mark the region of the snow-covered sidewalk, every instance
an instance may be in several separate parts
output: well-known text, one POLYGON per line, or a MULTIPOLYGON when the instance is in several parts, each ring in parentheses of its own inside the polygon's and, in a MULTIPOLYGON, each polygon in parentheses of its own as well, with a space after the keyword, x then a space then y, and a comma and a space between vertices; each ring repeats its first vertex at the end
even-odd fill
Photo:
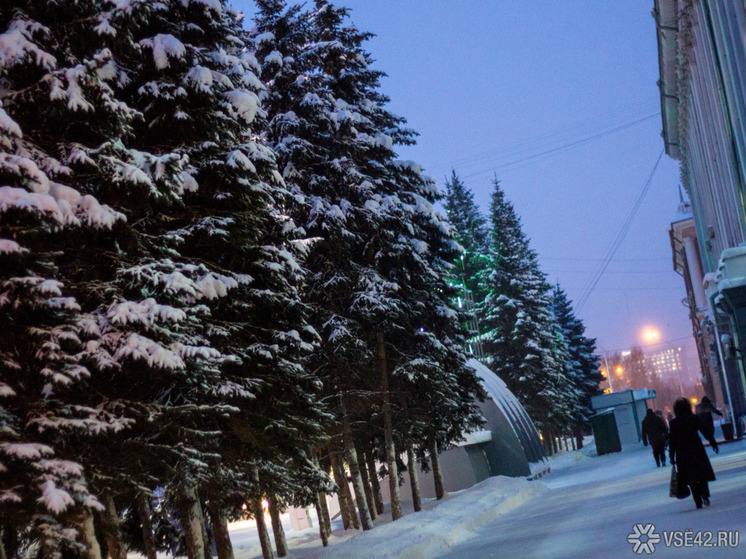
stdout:
POLYGON ((441 556, 457 558, 523 557, 534 559, 561 559, 630 558, 636 556, 628 539, 636 524, 653 525, 659 537, 676 532, 693 534, 699 531, 740 533, 739 546, 726 548, 665 545, 663 538, 655 547, 655 557, 739 558, 746 557, 746 519, 743 508, 746 501, 746 440, 720 445, 720 455, 707 450, 718 480, 710 485, 712 506, 697 510, 692 499, 676 500, 667 496, 671 467, 656 468, 650 448, 639 447, 612 454, 580 460, 573 466, 555 471, 542 479, 549 489, 540 499, 536 499, 474 531, 469 540, 453 547, 441 556))
MULTIPOLYGON (((543 481, 528 481, 524 479, 499 476, 487 479, 466 490, 450 494, 439 502, 432 500, 424 503, 422 512, 416 513, 411 512, 395 522, 391 522, 389 511, 376 521, 376 527, 369 531, 341 531, 335 530, 327 548, 322 548, 316 528, 288 534, 289 551, 288 557, 292 559, 412 559, 437 556, 447 551, 450 547, 468 539, 473 531, 507 513, 531 499, 548 491, 543 481)), ((244 545, 241 540, 242 527, 236 526, 230 531, 237 559, 253 559, 262 556, 256 545, 244 545)))

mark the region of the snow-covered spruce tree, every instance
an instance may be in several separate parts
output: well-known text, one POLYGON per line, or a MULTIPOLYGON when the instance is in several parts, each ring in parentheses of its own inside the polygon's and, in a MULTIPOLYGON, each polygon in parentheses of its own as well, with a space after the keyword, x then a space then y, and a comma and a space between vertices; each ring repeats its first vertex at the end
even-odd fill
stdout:
MULTIPOLYGON (((261 96, 270 118, 267 135, 278 154, 279 165, 289 188, 294 188, 306 202, 305 212, 297 219, 315 241, 309 249, 306 298, 316 311, 314 319, 323 338, 317 368, 339 418, 329 434, 342 434, 342 441, 351 442, 356 434, 347 432, 347 426, 371 422, 370 409, 378 409, 395 501, 398 492, 392 404, 400 407, 404 402, 392 402, 387 386, 393 371, 408 371, 407 363, 429 353, 432 346, 429 335, 418 336, 427 312, 449 316, 443 308, 445 292, 434 296, 430 291, 441 286, 441 260, 441 243, 451 243, 441 217, 435 219, 432 204, 437 192, 432 182, 423 178, 415 165, 396 162, 393 145, 412 142, 414 133, 401 127, 404 121, 385 110, 386 98, 377 90, 381 74, 369 68, 370 58, 361 45, 370 36, 346 24, 347 11, 318 1, 314 12, 304 16, 280 2, 261 2, 256 38, 259 59, 264 61, 263 79, 269 87, 261 96), (427 243, 434 230, 440 236, 429 251, 427 243)), ((354 471, 357 451, 347 445, 347 458, 354 471)))
POLYGON ((487 295, 477 308, 480 325, 485 363, 503 379, 522 404, 539 428, 544 430, 555 429, 563 424, 568 412, 564 398, 570 382, 564 373, 567 369, 567 355, 556 347, 560 331, 551 312, 550 287, 539 267, 536 254, 531 248, 512 205, 507 199, 497 180, 495 180, 490 209, 491 234, 490 243, 491 250, 489 267, 482 274, 481 282, 487 295))
MULTIPOLYGON (((18 90, 27 96, 35 92, 33 79, 41 83, 39 90, 75 116, 53 112, 4 97, 5 109, 16 108, 21 127, 36 131, 54 157, 69 167, 70 182, 83 194, 92 193, 127 215, 127 225, 93 235, 58 234, 48 246, 62 249, 58 265, 82 309, 76 323, 84 347, 75 354, 91 369, 88 392, 105 403, 100 412, 117 410, 135 422, 125 436, 101 438, 73 448, 96 476, 91 483, 104 495, 135 484, 145 488, 168 483, 189 516, 198 509, 195 486, 199 476, 207 477, 207 463, 221 459, 218 431, 228 423, 230 435, 265 452, 256 454, 256 463, 290 449, 297 457, 315 429, 314 382, 298 362, 309 349, 315 333, 306 327, 295 287, 299 270, 286 236, 293 224, 281 214, 281 180, 274 170, 272 153, 251 137, 250 125, 256 113, 257 69, 250 54, 234 55, 229 51, 240 47, 240 21, 219 2, 129 3, 80 3, 33 6, 48 26, 32 29, 57 49, 47 59, 32 51, 10 54, 52 67, 51 56, 67 65, 49 76, 49 67, 23 75, 33 86, 18 90), (107 112, 127 115, 126 126, 108 116, 107 112), (103 105, 100 118, 91 118, 94 107, 103 105), (130 460, 111 460, 112 453, 130 460)), ((190 556, 201 556, 200 530, 192 517, 184 519, 190 556)), ((107 213, 90 197, 75 198, 74 191, 56 189, 68 204, 107 213)))
MULTIPOLYGON (((284 2, 259 2, 255 39, 258 59, 263 61, 262 79, 268 86, 261 99, 268 113, 267 138, 277 153, 279 166, 288 185, 306 205, 296 218, 313 240, 306 263, 309 273, 304 293, 306 301, 314 308, 314 321, 323 339, 314 366, 323 382, 327 399, 333 407, 336 418, 326 426, 331 439, 326 449, 337 472, 342 458, 341 436, 345 428, 345 416, 354 405, 347 395, 360 386, 360 377, 348 371, 363 371, 373 359, 366 342, 362 325, 351 312, 352 300, 368 264, 363 253, 366 232, 376 231, 376 212, 365 208, 365 201, 375 188, 357 168, 358 134, 351 122, 353 111, 338 110, 345 104, 344 98, 337 100, 334 81, 338 76, 326 72, 327 61, 343 55, 342 43, 320 37, 322 30, 312 24, 320 22, 318 14, 299 13, 297 7, 287 9, 284 2)), ((365 508, 361 506, 364 528, 371 527, 365 508)))
POLYGON ((111 55, 90 37, 90 28, 80 22, 95 18, 98 2, 36 3, 10 1, 0 6, 0 473, 0 549, 4 556, 16 556, 18 548, 32 545, 42 556, 55 557, 66 547, 71 553, 97 555, 91 511, 104 509, 90 491, 91 471, 82 459, 83 446, 127 427, 128 422, 118 411, 105 408, 93 388, 80 345, 87 334, 86 318, 73 281, 61 270, 67 257, 65 239, 74 237, 76 252, 87 238, 112 234, 124 227, 124 215, 100 203, 85 186, 87 178, 78 174, 73 164, 83 158, 93 165, 102 161, 102 153, 85 157, 71 137, 121 134, 133 114, 118 104, 110 87, 101 80, 111 55), (64 46, 71 43, 87 44, 87 49, 72 55, 64 46))
POLYGON ((592 413, 590 402, 591 397, 603 393, 599 386, 603 379, 599 371, 599 357, 595 354, 596 346, 595 339, 585 337, 585 327, 582 321, 574 315, 571 303, 563 289, 557 283, 552 290, 552 309, 556 320, 560 327, 568 349, 571 373, 570 379, 579 394, 578 401, 574 407, 573 426, 578 446, 582 449, 582 428, 592 413))
POLYGON ((451 176, 446 182, 446 193, 444 204, 450 222, 454 230, 454 236, 464 250, 456 259, 451 274, 451 283, 460 287, 457 298, 461 321, 468 327, 470 340, 468 347, 471 353, 481 358, 481 346, 476 338, 480 332, 475 306, 485 298, 486 292, 482 289, 480 279, 489 262, 489 228, 485 219, 474 200, 473 194, 459 178, 453 170, 451 176))
POLYGON ((464 252, 458 256, 453 273, 455 279, 463 283, 465 287, 471 294, 475 302, 483 299, 485 294, 480 291, 479 272, 484 269, 488 261, 489 245, 489 230, 486 218, 482 214, 474 199, 473 193, 456 174, 454 169, 445 184, 446 193, 443 203, 447 213, 448 220, 453 228, 455 240, 464 248, 464 252))
POLYGON ((395 367, 392 374, 393 393, 403 395, 398 407, 403 418, 398 429, 407 446, 424 458, 426 451, 431 461, 437 461, 438 453, 461 439, 464 432, 481 425, 481 418, 475 408, 475 401, 485 396, 474 371, 466 366, 465 332, 460 325, 456 311, 450 307, 455 301, 458 289, 451 280, 454 261, 458 260, 462 250, 454 238, 454 231, 443 214, 435 210, 434 204, 443 198, 443 194, 432 179, 423 175, 419 166, 411 162, 394 162, 394 174, 403 213, 387 227, 394 230, 399 223, 399 239, 409 241, 398 245, 401 252, 395 260, 396 266, 389 271, 389 277, 405 288, 399 296, 407 309, 405 327, 397 342, 393 344, 396 350, 395 367))
MULTIPOLYGON (((163 407, 149 413, 157 436, 147 438, 164 448, 151 454, 167 466, 170 462, 180 465, 170 487, 183 512, 185 528, 194 527, 199 514, 195 488, 219 474, 221 489, 227 493, 251 491, 258 499, 261 490, 255 481, 268 476, 292 483, 291 466, 313 471, 307 450, 313 444, 321 415, 315 397, 317 379, 307 374, 301 360, 311 349, 317 334, 305 323, 305 310, 295 290, 301 274, 291 236, 294 226, 286 213, 287 197, 271 151, 254 137, 255 118, 261 118, 256 92, 261 88, 255 58, 243 48, 241 21, 223 2, 177 1, 154 4, 145 1, 121 4, 101 19, 114 30, 110 39, 121 75, 117 95, 142 114, 125 148, 138 155, 142 194, 152 193, 151 202, 131 207, 147 255, 118 269, 117 278, 129 291, 160 300, 183 313, 178 323, 152 332, 170 342, 166 349, 183 361, 164 373, 172 378, 169 386, 159 387, 163 407), (205 462, 219 461, 221 466, 205 471, 205 462)), ((200 556, 198 536, 187 533, 189 556, 200 556)))

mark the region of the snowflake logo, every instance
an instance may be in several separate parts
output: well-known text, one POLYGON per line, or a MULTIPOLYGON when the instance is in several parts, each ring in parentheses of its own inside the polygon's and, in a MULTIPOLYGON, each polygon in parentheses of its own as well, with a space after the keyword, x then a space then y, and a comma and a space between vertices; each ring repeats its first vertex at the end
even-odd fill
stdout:
POLYGON ((628 543, 633 544, 633 549, 634 553, 639 554, 645 553, 652 554, 655 550, 655 545, 661 542, 661 536, 655 532, 655 528, 653 524, 648 524, 644 526, 640 523, 638 523, 633 526, 633 532, 628 535, 627 538, 628 543))

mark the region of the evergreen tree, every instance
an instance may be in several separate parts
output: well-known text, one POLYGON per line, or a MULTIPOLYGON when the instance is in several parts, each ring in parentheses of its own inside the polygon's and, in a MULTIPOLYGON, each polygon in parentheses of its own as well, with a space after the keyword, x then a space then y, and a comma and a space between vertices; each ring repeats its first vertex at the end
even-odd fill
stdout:
POLYGON ((0 325, 0 465, 0 524, 7 554, 14 555, 18 546, 34 539, 43 555, 55 557, 64 546, 76 554, 93 541, 92 511, 104 508, 91 492, 92 472, 83 459, 83 446, 127 427, 131 423, 120 410, 102 405, 91 383, 92 370, 86 362, 83 339, 95 344, 100 338, 88 332, 84 302, 70 277, 64 273, 66 240, 74 236, 76 251, 91 238, 108 237, 123 228, 125 215, 101 203, 84 172, 79 174, 77 164, 101 165, 107 156, 100 152, 85 153, 71 137, 89 138, 100 131, 115 137, 123 132, 134 114, 118 103, 110 86, 101 77, 108 73, 109 56, 84 23, 96 18, 99 2, 83 1, 74 3, 5 2, 0 9, 0 175, 0 325), (72 54, 64 48, 71 43, 82 47, 72 54), (76 543, 76 529, 83 544, 76 543))
POLYGON ((484 274, 489 262, 489 231, 486 219, 481 213, 474 200, 473 194, 459 178, 454 169, 450 178, 446 183, 446 193, 444 204, 456 240, 463 247, 463 251, 454 261, 454 266, 451 273, 452 283, 460 288, 457 300, 463 322, 470 330, 469 351, 477 357, 481 357, 481 345, 477 337, 481 333, 475 308, 479 302, 483 301, 486 295, 479 278, 484 274))
POLYGON ((479 274, 487 265, 489 249, 489 229, 485 218, 480 211, 474 199, 473 193, 456 174, 452 169, 452 174, 445 184, 446 188, 446 194, 443 204, 447 212, 449 222, 454 229, 454 236, 456 240, 463 248, 464 252, 457 261, 454 272, 454 277, 464 284, 465 289, 471 293, 474 301, 481 301, 486 294, 480 290, 479 274))
MULTIPOLYGON (((356 438, 351 426, 377 421, 393 486, 394 518, 401 514, 396 505, 397 480, 395 423, 404 401, 390 398, 398 377, 410 374, 425 354, 434 370, 456 364, 450 381, 464 379, 462 393, 455 384, 441 383, 444 397, 464 398, 457 407, 462 419, 451 418, 461 427, 474 418, 469 413, 476 390, 464 363, 455 315, 444 303, 452 293, 443 278, 457 247, 448 236, 443 216, 436 216, 431 205, 439 195, 432 180, 424 178, 417 164, 396 161, 393 145, 412 143, 415 134, 403 127, 404 120, 386 111, 387 98, 378 91, 381 73, 370 69, 370 58, 361 45, 370 35, 346 24, 347 10, 318 0, 314 12, 305 16, 277 1, 260 2, 256 39, 258 58, 265 62, 262 78, 269 86, 261 96, 270 117, 266 135, 276 152, 285 181, 307 204, 297 220, 313 240, 306 263, 310 271, 306 286, 306 299, 315 310, 315 322, 322 338, 316 368, 335 407, 336 421, 328 431, 349 442, 356 438), (421 329, 435 315, 449 324, 423 336, 421 329), (451 352, 460 357, 441 363, 431 358, 437 341, 444 354, 451 352)), ((348 445, 347 456, 354 476, 355 451, 348 445)))
MULTIPOLYGON (((129 283, 128 288, 163 296, 187 313, 183 335, 186 356, 196 360, 195 369, 170 388, 171 396, 163 410, 156 440, 167 448, 167 461, 181 460, 179 475, 170 479, 176 496, 195 498, 192 486, 207 483, 206 488, 219 488, 235 506, 239 495, 249 494, 258 499, 271 487, 289 492, 297 487, 294 470, 311 479, 316 475, 307 450, 313 446, 323 413, 315 397, 318 382, 306 370, 303 361, 318 337, 305 320, 306 311, 296 289, 303 276, 293 238, 295 227, 287 212, 292 201, 275 166, 273 153, 255 138, 254 127, 261 128, 262 111, 258 108, 259 65, 246 49, 239 17, 222 2, 171 2, 159 5, 140 1, 114 11, 110 23, 126 41, 112 45, 128 78, 118 94, 143 115, 127 148, 155 155, 155 161, 179 162, 169 186, 175 198, 166 200, 162 215, 154 215, 146 205, 133 208, 141 232, 153 240, 146 259, 119 272, 129 283)), ((163 171, 151 163, 144 171, 163 181, 163 171)), ((200 552, 196 544, 186 547, 191 557, 200 552)), ((194 502, 180 507, 196 511, 194 502)))
MULTIPOLYGON (((2 144, 11 157, 38 158, 34 167, 22 161, 4 172, 13 187, 2 200, 25 210, 12 218, 29 220, 30 208, 44 217, 28 234, 49 253, 59 253, 57 267, 75 299, 62 297, 60 283, 42 278, 34 306, 57 305, 40 327, 56 328, 48 346, 58 348, 55 355, 34 354, 55 383, 72 384, 52 367, 62 361, 72 380, 90 375, 66 416, 101 435, 93 440, 60 433, 67 425, 41 406, 48 432, 55 428, 69 454, 86 461, 89 483, 101 496, 113 497, 123 489, 167 485, 181 511, 190 557, 203 555, 197 486, 222 474, 226 489, 257 490, 262 474, 281 480, 290 467, 313 471, 307 451, 319 429, 320 411, 315 399, 317 381, 306 372, 301 360, 313 347, 317 334, 307 325, 296 287, 301 277, 281 176, 276 172, 273 153, 254 138, 251 126, 258 114, 256 60, 242 48, 240 19, 221 2, 132 2, 112 4, 89 2, 20 5, 3 13, 14 43, 4 67, 3 123, 8 136, 2 144), (53 221, 110 227, 82 239, 78 230, 47 234, 53 221), (103 434, 93 413, 83 421, 88 404, 100 415, 125 416, 110 428, 129 426, 116 436, 103 434), (75 331, 57 328, 66 313, 75 313, 75 331), (72 189, 37 175, 41 164, 53 178, 65 177, 72 189), (221 443, 231 442, 243 452, 229 453, 221 443), (43 41, 47 50, 35 47, 34 40, 43 41), (19 145, 22 130, 29 146, 19 145), (132 458, 112 461, 112 455, 132 458), (66 357, 71 351, 79 365, 66 357)), ((4 242, 15 259, 33 259, 53 280, 55 272, 41 251, 25 253, 12 228, 4 242)), ((56 493, 56 503, 87 503, 82 482, 77 500, 56 493)), ((12 318, 21 328, 32 319, 11 310, 12 318)), ((36 460, 47 459, 54 447, 35 451, 36 460)), ((8 383, 3 394, 16 398, 20 392, 8 383)), ((4 410, 8 425, 24 424, 4 410)), ((80 478, 80 470, 69 466, 66 476, 80 478)), ((24 282, 31 298, 35 280, 24 282)))
MULTIPOLYGON (((567 345, 571 367, 571 373, 569 377, 579 395, 572 420, 577 434, 580 428, 593 413, 590 403, 591 397, 603 393, 599 384, 604 380, 599 370, 599 358, 596 352, 596 340, 585 336, 585 327, 582 321, 574 315, 571 303, 563 289, 557 283, 552 290, 552 308, 555 318, 561 329, 564 340, 567 345)), ((582 436, 579 440, 582 446, 582 436)))
POLYGON ((490 264, 480 278, 487 295, 477 308, 480 325, 483 330, 481 337, 486 364, 505 381, 508 387, 524 406, 539 428, 543 430, 562 428, 569 413, 566 399, 570 385, 567 376, 567 353, 558 342, 561 338, 560 331, 551 312, 549 286, 539 267, 536 253, 530 248, 512 204, 507 199, 497 180, 495 180, 490 209, 491 232, 490 239, 490 264))

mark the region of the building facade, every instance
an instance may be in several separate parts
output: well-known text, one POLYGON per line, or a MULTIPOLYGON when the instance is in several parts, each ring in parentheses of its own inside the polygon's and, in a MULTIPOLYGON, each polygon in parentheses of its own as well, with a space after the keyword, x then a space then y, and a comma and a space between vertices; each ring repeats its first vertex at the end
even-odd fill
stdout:
POLYGON ((681 181, 690 201, 690 208, 682 208, 670 231, 675 269, 683 275, 687 289, 687 304, 700 357, 705 391, 718 405, 727 407, 739 435, 743 432, 742 418, 746 416, 745 366, 746 348, 746 247, 746 200, 744 196, 746 169, 746 7, 742 1, 716 0, 654 0, 660 71, 660 92, 664 145, 668 155, 681 161, 681 181))

